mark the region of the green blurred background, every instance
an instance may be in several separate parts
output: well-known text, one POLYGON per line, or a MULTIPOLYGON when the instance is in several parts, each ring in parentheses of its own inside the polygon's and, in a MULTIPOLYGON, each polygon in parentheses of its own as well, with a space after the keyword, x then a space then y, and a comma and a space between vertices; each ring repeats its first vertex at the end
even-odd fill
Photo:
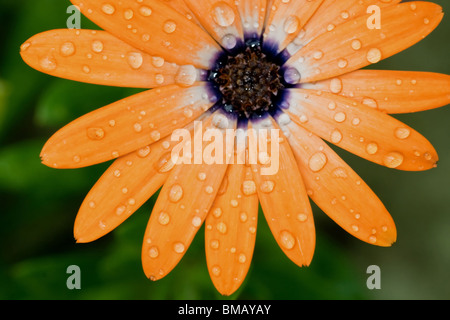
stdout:
MULTIPOLYGON (((39 153, 46 140, 57 130, 80 115, 134 93, 136 90, 89 85, 50 77, 30 68, 20 59, 19 46, 36 33, 66 26, 68 1, 54 0, 0 0, 0 194, 1 198, 0 223, 0 299, 222 299, 211 283, 206 267, 202 230, 177 268, 166 278, 156 283, 147 280, 141 268, 140 253, 142 239, 155 197, 113 233, 92 244, 76 245, 72 235, 73 222, 84 196, 109 164, 76 170, 52 170, 40 164, 39 153), (67 290, 67 268, 70 264, 81 267, 81 290, 67 290)), ((314 260, 310 268, 298 268, 284 256, 271 235, 261 213, 254 257, 249 275, 240 290, 229 299, 450 299, 450 199, 449 195, 450 161, 450 110, 445 107, 436 110, 397 117, 422 133, 433 143, 440 155, 439 167, 429 172, 413 173, 395 171, 378 166, 341 151, 343 158, 357 171, 379 196, 393 216, 398 228, 398 242, 391 248, 377 248, 361 242, 342 231, 314 205, 317 233, 317 246, 314 260), (368 290, 366 269, 371 265, 378 265, 381 269, 381 290, 368 290)), ((421 43, 377 65, 381 69, 428 71, 450 74, 450 16, 446 16, 440 26, 421 43)), ((444 12, 450 13, 450 2, 436 1, 444 7, 444 12)), ((82 28, 97 28, 83 17, 82 28)))

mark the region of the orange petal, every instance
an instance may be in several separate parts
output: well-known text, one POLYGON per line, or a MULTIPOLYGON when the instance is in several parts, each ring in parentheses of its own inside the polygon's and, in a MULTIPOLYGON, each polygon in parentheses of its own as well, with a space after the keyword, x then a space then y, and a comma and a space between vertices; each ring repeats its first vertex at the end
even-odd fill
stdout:
POLYGON ((322 4, 308 22, 302 31, 295 40, 289 45, 288 50, 291 55, 295 54, 297 51, 322 34, 332 31, 338 26, 350 20, 361 16, 367 14, 368 8, 373 5, 383 8, 400 2, 402 0, 338 0, 324 0, 322 4))
POLYGON ((239 0, 235 2, 238 10, 240 14, 242 26, 243 26, 245 36, 248 38, 259 38, 262 33, 265 24, 267 4, 268 0, 239 0))
POLYGON ((314 14, 321 4, 322 4, 323 0, 298 0, 292 1, 278 0, 274 0, 272 5, 269 10, 269 16, 264 34, 264 41, 267 42, 278 52, 282 51, 299 33, 303 27, 314 14))
POLYGON ((33 68, 51 75, 67 79, 95 84, 125 87, 151 88, 174 83, 179 67, 175 64, 165 62, 163 58, 150 56, 134 48, 104 31, 63 29, 44 32, 34 36, 22 45, 21 55, 25 62, 33 68))
POLYGON ((361 179, 328 145, 315 135, 310 135, 308 131, 292 122, 285 126, 289 133, 288 138, 298 163, 299 168, 311 199, 333 220, 345 230, 354 236, 363 241, 380 246, 391 246, 396 240, 396 227, 389 213, 376 195, 361 179))
POLYGON ((251 169, 242 164, 231 164, 228 168, 222 187, 209 213, 205 223, 205 243, 207 263, 211 278, 218 291, 222 294, 228 296, 232 294, 240 287, 248 272, 252 259, 256 236, 258 208, 258 199, 256 193, 256 185, 252 177, 251 169))
POLYGON ((272 119, 272 123, 258 123, 252 122, 249 131, 249 160, 252 165, 253 174, 257 187, 259 200, 270 229, 281 249, 297 266, 309 266, 313 257, 315 246, 315 228, 311 208, 304 184, 292 151, 284 135, 280 132, 276 124, 272 119), (276 167, 277 161, 279 165, 278 170, 269 169, 270 173, 263 171, 271 166, 276 167), (266 136, 260 134, 265 129, 271 129, 266 136), (263 147, 267 145, 267 151, 262 151, 261 147, 257 153, 258 145, 263 147), (252 156, 258 155, 259 161, 252 160, 252 156), (278 132, 280 144, 275 136, 278 132), (271 142, 267 141, 270 136, 271 142))
POLYGON ((135 95, 94 111, 74 121, 63 128, 50 138, 42 150, 41 157, 44 164, 57 168, 78 168, 104 162, 127 154, 161 139, 171 134, 173 130, 184 126, 194 120, 214 103, 209 99, 206 84, 199 83, 189 88, 183 88, 173 85, 151 90, 135 95))
POLYGON ((77 216, 74 231, 75 237, 79 243, 94 241, 112 231, 129 217, 147 201, 162 185, 167 178, 167 173, 173 166, 168 163, 173 145, 169 137, 159 142, 120 158, 116 160, 99 180, 86 197, 77 216))
POLYGON ((301 83, 316 81, 334 77, 353 71, 378 62, 408 48, 421 40, 434 30, 443 17, 442 8, 434 3, 420 2, 409 2, 380 9, 383 19, 380 29, 369 29, 367 25, 370 14, 359 17, 340 25, 330 32, 323 34, 309 43, 287 61, 288 68, 295 68, 301 75, 301 83))
POLYGON ((319 91, 297 89, 290 91, 289 98, 290 108, 286 111, 295 122, 324 139, 344 149, 370 161, 392 168, 408 171, 420 171, 434 168, 439 158, 432 144, 416 131, 392 117, 345 97, 319 91))
POLYGON ((444 74, 425 72, 391 71, 375 70, 359 70, 341 76, 337 79, 329 79, 310 84, 303 85, 303 88, 327 91, 337 93, 343 96, 350 97, 363 104, 391 114, 408 113, 428 110, 444 106, 450 103, 450 76, 444 74), (332 85, 340 82, 342 85, 334 86, 332 85))
MULTIPOLYGON (((158 280, 167 275, 178 263, 186 252, 194 237, 203 223, 211 207, 218 192, 227 169, 227 162, 208 164, 181 164, 174 167, 161 191, 153 210, 145 234, 142 252, 142 261, 145 274, 152 280, 158 280)), ((194 151, 196 141, 202 141, 203 134, 214 123, 216 114, 205 120, 201 129, 197 127, 194 134, 194 151)), ((222 143, 232 150, 234 141, 224 139, 222 143)))
POLYGON ((195 0, 185 0, 187 5, 195 15, 205 29, 212 37, 226 49, 234 49, 237 44, 243 39, 243 30, 239 13, 234 0, 205 0, 201 1, 195 0))
POLYGON ((162 57, 168 61, 183 65, 194 65, 200 68, 209 68, 220 49, 210 36, 203 31, 199 26, 177 11, 163 1, 154 1, 111 0, 107 2, 90 0, 70 0, 73 4, 78 6, 86 17, 107 31, 140 50, 156 56, 162 57), (194 34, 196 40, 191 40, 194 34))

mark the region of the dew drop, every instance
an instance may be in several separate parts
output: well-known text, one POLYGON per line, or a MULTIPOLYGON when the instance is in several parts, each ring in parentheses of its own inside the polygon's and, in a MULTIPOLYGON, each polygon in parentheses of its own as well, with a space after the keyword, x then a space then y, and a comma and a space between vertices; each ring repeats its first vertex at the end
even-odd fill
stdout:
POLYGON ((322 152, 318 152, 311 157, 309 161, 309 168, 314 172, 318 172, 322 170, 324 168, 328 161, 326 154, 325 154, 322 152))
POLYGON ((397 130, 396 128, 395 135, 396 137, 401 140, 405 140, 406 139, 410 136, 411 132, 408 128, 398 128, 397 130))
POLYGON ((93 40, 91 47, 93 51, 97 53, 101 53, 103 51, 104 47, 103 43, 101 41, 95 40, 94 42, 93 40))
POLYGON ((170 20, 164 23, 163 29, 165 33, 170 34, 176 31, 177 26, 175 22, 170 20))
POLYGON ((128 54, 127 60, 130 67, 137 70, 138 69, 142 66, 143 62, 143 57, 141 53, 136 52, 132 52, 128 54))
POLYGON ((294 248, 295 244, 295 238, 290 232, 285 230, 280 233, 280 235, 279 239, 281 244, 285 249, 290 250, 294 248))
POLYGON ((295 85, 296 84, 301 80, 301 75, 299 71, 295 68, 291 68, 293 67, 286 69, 286 71, 284 73, 284 80, 289 84, 295 85))
POLYGON ((378 151, 378 145, 375 143, 369 143, 366 147, 366 151, 369 155, 373 155, 377 153, 378 151))
POLYGON ((165 226, 169 224, 170 222, 170 218, 169 214, 165 213, 166 212, 161 212, 158 218, 158 222, 162 225, 165 226))
POLYGON ((218 266, 214 266, 213 268, 212 266, 211 272, 214 276, 219 277, 221 273, 221 268, 218 266))
POLYGON ((219 248, 220 244, 221 243, 217 240, 211 240, 210 242, 210 246, 212 249, 216 249, 217 250, 219 248))
POLYGON ((225 234, 227 231, 227 225, 223 222, 219 222, 216 227, 218 231, 222 234, 225 234))
POLYGON ((182 199, 183 195, 183 189, 180 185, 176 184, 171 187, 169 194, 169 199, 171 202, 176 203, 180 201, 182 199))
POLYGON ((392 152, 385 155, 383 161, 385 165, 389 168, 397 168, 402 165, 404 161, 404 157, 401 153, 397 152, 392 152))
POLYGON ((147 17, 151 15, 152 13, 152 9, 150 7, 146 6, 141 6, 139 10, 140 14, 145 17, 147 17))
POLYGON ((46 71, 54 71, 57 67, 57 63, 54 57, 48 56, 46 57, 45 57, 40 60, 40 66, 46 71))
POLYGON ((151 150, 150 146, 146 146, 148 147, 145 147, 137 151, 137 155, 141 158, 145 158, 146 157, 150 154, 151 150))
POLYGON ((173 248, 175 252, 180 254, 183 253, 184 253, 185 249, 185 245, 182 243, 180 242, 178 242, 174 244, 173 248))
POLYGON ((104 13, 108 15, 111 15, 115 13, 115 7, 113 5, 109 4, 104 4, 101 9, 103 12, 104 13))
POLYGON ((252 195, 256 193, 256 185, 254 181, 248 180, 246 181, 244 181, 242 185, 242 191, 244 195, 248 196, 252 195))
POLYGON ((75 54, 76 48, 74 44, 75 43, 70 42, 66 42, 61 45, 60 50, 61 55, 65 57, 71 56, 75 54))
POLYGON ((367 54, 367 60, 371 63, 377 63, 382 60, 382 55, 381 51, 377 48, 373 48, 369 50, 367 54))
POLYGON ((284 31, 288 34, 293 34, 297 32, 300 26, 300 21, 297 16, 291 15, 286 20, 284 24, 284 31))
POLYGON ((263 193, 270 193, 274 190, 275 186, 275 184, 274 182, 270 180, 266 180, 261 184, 260 188, 263 193))
POLYGON ((213 7, 212 12, 213 20, 214 20, 216 24, 222 27, 228 27, 232 25, 234 23, 236 16, 233 10, 227 3, 223 2, 219 2, 213 7))
POLYGON ((337 129, 335 130, 331 133, 331 142, 335 144, 337 144, 341 142, 343 138, 343 137, 342 133, 338 130, 337 129))
POLYGON ((230 50, 236 47, 237 43, 237 37, 232 34, 226 34, 222 39, 222 44, 226 49, 230 50))
POLYGON ((105 137, 105 133, 103 129, 101 128, 88 128, 87 131, 87 135, 89 139, 94 140, 101 140, 105 137))
POLYGON ((245 254, 240 254, 238 258, 239 263, 244 264, 247 260, 247 258, 245 254))
POLYGON ((361 41, 357 39, 353 40, 351 44, 352 48, 352 49, 356 51, 361 49, 362 45, 361 41))
POLYGON ((192 221, 192 225, 197 228, 201 226, 202 224, 202 219, 200 217, 196 216, 195 216, 192 221))
POLYGON ((333 78, 330 82, 330 91, 335 94, 339 94, 342 90, 343 89, 343 85, 341 79, 337 78, 333 78))
POLYGON ((149 254, 150 258, 154 259, 158 257, 159 255, 159 251, 157 247, 151 247, 149 250, 149 254))
POLYGON ((306 214, 302 213, 300 214, 298 214, 297 217, 298 221, 302 222, 306 222, 308 218, 308 216, 306 214))

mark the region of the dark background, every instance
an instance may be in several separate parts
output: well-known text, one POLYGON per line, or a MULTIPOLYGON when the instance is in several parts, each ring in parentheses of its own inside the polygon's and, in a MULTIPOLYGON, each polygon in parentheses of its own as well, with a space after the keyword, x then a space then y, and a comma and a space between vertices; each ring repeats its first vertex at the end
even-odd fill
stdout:
MULTIPOLYGON (((66 27, 68 1, 54 0, 25 1, 21 0, 0 0, 0 299, 221 299, 209 278, 205 260, 202 229, 178 267, 166 278, 156 283, 147 280, 142 270, 140 256, 142 239, 155 197, 110 235, 94 243, 82 245, 76 245, 72 235, 73 222, 83 198, 109 164, 105 164, 85 169, 59 171, 40 165, 39 153, 46 140, 61 127, 87 112, 137 92, 131 89, 103 87, 54 78, 31 69, 20 59, 19 46, 37 32, 66 27), (81 269, 81 290, 67 290, 67 267, 77 264, 81 269)), ((450 299, 450 207, 449 189, 450 167, 450 115, 448 107, 435 110, 396 117, 419 131, 431 141, 441 156, 438 169, 420 173, 395 171, 368 162, 340 150, 342 156, 376 192, 393 216, 398 228, 398 242, 391 248, 379 248, 363 243, 347 234, 314 205, 317 234, 317 249, 311 268, 298 268, 284 256, 270 233, 261 213, 253 263, 248 276, 241 289, 230 299, 450 299), (381 290, 368 291, 366 270, 371 264, 381 267, 381 290)), ((427 71, 450 74, 450 17, 446 15, 440 26, 428 37, 417 45, 376 65, 381 69, 427 71)), ((450 2, 442 0, 436 2, 443 6, 445 12, 450 12, 450 2)), ((82 28, 97 28, 83 17, 82 28)))

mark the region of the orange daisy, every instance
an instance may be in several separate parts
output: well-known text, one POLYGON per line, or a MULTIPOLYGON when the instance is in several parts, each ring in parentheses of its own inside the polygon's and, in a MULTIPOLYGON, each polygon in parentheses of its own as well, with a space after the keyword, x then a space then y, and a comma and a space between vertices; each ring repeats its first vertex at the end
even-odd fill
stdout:
POLYGON ((396 228, 388 211, 368 186, 329 146, 328 142, 375 163, 400 170, 419 171, 434 168, 439 158, 432 145, 419 133, 389 115, 414 112, 440 107, 450 102, 450 76, 435 73, 367 70, 359 70, 408 48, 428 35, 441 21, 443 14, 440 6, 426 2, 401 2, 397 0, 220 0, 120 0, 72 0, 82 13, 104 30, 54 30, 35 35, 21 46, 21 55, 27 64, 44 73, 72 80, 103 85, 151 89, 91 112, 62 128, 44 146, 41 156, 43 164, 56 168, 78 168, 115 160, 83 201, 73 231, 79 243, 93 241, 107 234, 123 222, 162 187, 145 232, 142 249, 143 270, 149 279, 158 280, 168 274, 182 258, 201 226, 205 223, 207 267, 215 287, 225 296, 238 290, 248 271, 254 250, 259 203, 278 245, 295 264, 305 267, 311 263, 315 247, 315 230, 309 198, 346 231, 361 240, 379 246, 390 246, 397 240, 396 228), (262 154, 256 163, 226 163, 245 155, 234 146, 234 139, 224 139, 223 145, 235 150, 235 156, 226 153, 224 164, 175 164, 171 154, 176 145, 170 134, 184 127, 194 137, 209 128, 221 130, 237 129, 251 146, 255 141, 254 133, 264 129, 279 130, 279 171, 270 175, 261 174, 273 152, 262 154), (368 26, 374 13, 367 13, 370 5, 381 10, 382 20, 378 29, 368 26), (194 119, 204 125, 201 132, 194 130, 194 119))

